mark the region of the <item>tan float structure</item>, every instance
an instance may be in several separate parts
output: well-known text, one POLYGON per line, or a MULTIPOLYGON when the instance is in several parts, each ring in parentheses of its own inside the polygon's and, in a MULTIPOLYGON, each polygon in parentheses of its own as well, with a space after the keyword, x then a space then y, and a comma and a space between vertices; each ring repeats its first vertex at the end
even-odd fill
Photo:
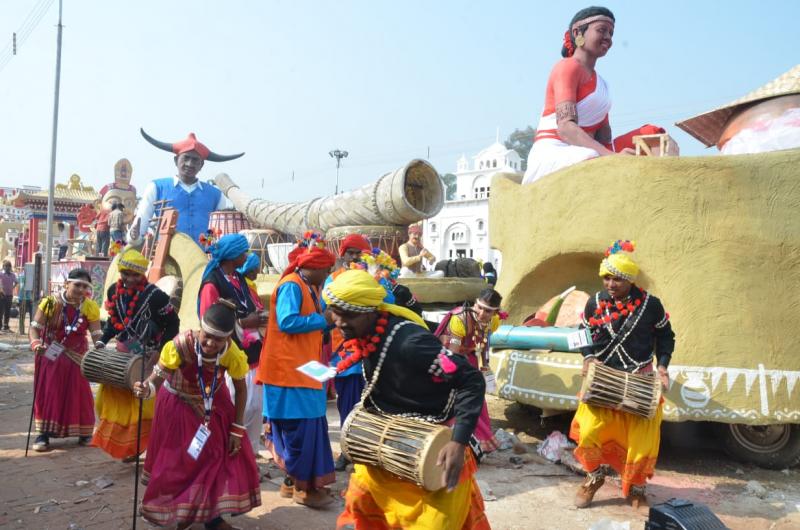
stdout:
MULTIPOLYGON (((798 311, 800 307, 800 149, 765 154, 682 158, 607 157, 585 162, 550 175, 532 185, 522 186, 515 179, 500 175, 493 178, 490 205, 491 243, 503 252, 503 268, 498 287, 515 324, 532 313, 556 293, 572 285, 591 293, 602 288, 598 267, 606 247, 615 239, 624 238, 636 241, 635 257, 643 272, 636 283, 660 297, 669 313, 678 339, 669 372, 673 381, 663 408, 667 421, 708 420, 726 423, 758 425, 800 423, 800 369, 798 311)), ((493 352, 500 396, 545 409, 567 410, 577 408, 581 359, 577 353, 502 350, 493 352)))

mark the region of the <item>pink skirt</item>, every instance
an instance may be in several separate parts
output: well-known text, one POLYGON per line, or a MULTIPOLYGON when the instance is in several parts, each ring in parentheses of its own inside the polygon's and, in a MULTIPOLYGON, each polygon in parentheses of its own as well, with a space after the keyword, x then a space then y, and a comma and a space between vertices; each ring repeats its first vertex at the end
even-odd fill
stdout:
POLYGON ((228 456, 229 427, 235 420, 234 407, 226 387, 222 386, 216 393, 209 428, 211 433, 198 459, 194 459, 186 452, 202 421, 192 408, 162 386, 158 392, 149 443, 144 468, 144 480, 148 481, 141 508, 142 516, 152 523, 163 526, 181 523, 207 522, 224 514, 243 514, 261 504, 260 494, 259 473, 251 446, 245 437, 238 455, 228 456))
POLYGON ((35 355, 35 398, 34 411, 36 431, 55 438, 91 436, 94 428, 95 418, 92 393, 89 382, 83 377, 79 366, 63 353, 53 362, 42 355, 35 355))
MULTIPOLYGON (((474 435, 480 443, 482 450, 486 453, 498 450, 499 444, 492 431, 488 409, 485 398, 475 431, 474 435)), ((467 359, 473 367, 478 368, 478 362, 477 357, 474 353, 466 354, 467 359)))

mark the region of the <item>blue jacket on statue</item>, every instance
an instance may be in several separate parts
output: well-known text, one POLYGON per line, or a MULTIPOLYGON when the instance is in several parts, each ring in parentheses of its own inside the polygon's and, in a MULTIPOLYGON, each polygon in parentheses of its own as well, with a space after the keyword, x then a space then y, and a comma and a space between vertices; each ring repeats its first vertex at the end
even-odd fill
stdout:
POLYGON ((184 233, 197 243, 200 235, 207 231, 211 212, 216 210, 221 197, 221 190, 211 185, 198 182, 197 188, 188 194, 180 185, 176 183, 173 177, 154 180, 157 191, 157 200, 171 200, 170 206, 178 211, 177 231, 184 233))

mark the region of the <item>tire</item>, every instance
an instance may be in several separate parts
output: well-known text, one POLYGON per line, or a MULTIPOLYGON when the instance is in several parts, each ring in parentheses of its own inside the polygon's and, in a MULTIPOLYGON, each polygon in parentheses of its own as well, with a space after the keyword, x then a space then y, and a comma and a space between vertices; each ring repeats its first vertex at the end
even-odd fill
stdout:
POLYGON ((716 424, 725 452, 733 458, 744 462, 751 463, 763 468, 780 470, 795 466, 800 463, 800 424, 780 424, 759 426, 755 425, 729 424, 716 424))

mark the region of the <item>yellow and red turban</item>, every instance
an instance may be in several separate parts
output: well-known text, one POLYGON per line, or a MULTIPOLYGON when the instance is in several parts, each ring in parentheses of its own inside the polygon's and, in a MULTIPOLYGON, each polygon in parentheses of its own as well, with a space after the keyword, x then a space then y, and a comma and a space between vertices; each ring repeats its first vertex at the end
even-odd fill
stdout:
POLYGON ((328 305, 334 306, 346 311, 365 313, 377 311, 385 311, 389 313, 411 321, 427 329, 425 322, 418 314, 411 310, 394 304, 385 303, 386 290, 374 277, 364 270, 348 270, 338 276, 323 289, 323 298, 328 305))
POLYGON ((119 272, 127 271, 137 273, 144 275, 146 272, 150 262, 137 250, 131 248, 124 251, 120 257, 117 265, 119 272))
POLYGON ((627 240, 616 240, 606 251, 606 256, 602 261, 600 265, 599 272, 599 277, 614 276, 633 282, 639 273, 639 267, 629 255, 634 251, 634 243, 627 240))
POLYGON ((343 257, 348 248, 355 248, 365 252, 369 252, 373 249, 368 239, 360 234, 349 234, 341 241, 339 251, 339 256, 343 257))

